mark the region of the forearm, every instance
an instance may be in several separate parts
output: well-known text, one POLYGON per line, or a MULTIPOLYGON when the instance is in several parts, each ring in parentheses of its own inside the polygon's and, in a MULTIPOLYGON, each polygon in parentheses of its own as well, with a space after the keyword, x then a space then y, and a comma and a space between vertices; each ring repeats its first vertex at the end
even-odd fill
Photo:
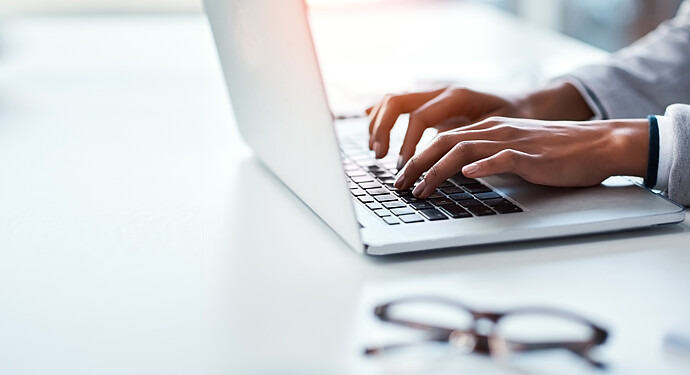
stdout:
POLYGON ((592 118, 594 114, 585 100, 577 89, 571 84, 566 81, 559 81, 551 84, 539 90, 524 95, 516 99, 516 104, 532 118, 544 120, 559 120, 582 121, 588 120, 592 118))

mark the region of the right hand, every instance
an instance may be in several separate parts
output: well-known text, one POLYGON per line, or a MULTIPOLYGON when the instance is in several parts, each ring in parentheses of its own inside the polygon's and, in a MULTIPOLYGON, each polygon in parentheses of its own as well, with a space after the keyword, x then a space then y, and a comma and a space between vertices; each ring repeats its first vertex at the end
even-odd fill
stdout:
POLYGON ((367 109, 370 121, 369 130, 370 137, 369 148, 375 152, 377 158, 382 158, 386 156, 389 150, 390 133, 399 116, 406 113, 410 114, 409 123, 400 152, 398 163, 398 170, 415 154, 416 147, 427 128, 437 128, 440 132, 471 124, 493 116, 525 118, 534 116, 518 99, 509 99, 490 94, 470 90, 465 88, 449 87, 443 89, 433 91, 395 95, 388 95, 375 106, 367 109))

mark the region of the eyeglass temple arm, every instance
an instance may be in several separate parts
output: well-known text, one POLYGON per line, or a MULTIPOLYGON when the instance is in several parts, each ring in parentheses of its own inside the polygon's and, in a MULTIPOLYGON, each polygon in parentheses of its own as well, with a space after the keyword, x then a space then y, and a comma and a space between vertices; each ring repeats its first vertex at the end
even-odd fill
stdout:
POLYGON ((584 341, 568 341, 554 342, 532 343, 528 343, 512 341, 507 342, 513 351, 524 352, 553 349, 565 349, 582 358, 592 365, 598 368, 604 368, 606 365, 602 362, 595 360, 589 356, 589 351, 595 344, 588 340, 584 341))
POLYGON ((407 347, 411 347, 426 342, 435 342, 448 343, 448 336, 437 335, 439 336, 434 336, 428 337, 424 339, 410 342, 402 342, 378 346, 374 346, 366 347, 364 351, 364 355, 375 355, 382 354, 387 351, 392 350, 399 349, 403 349, 407 347))

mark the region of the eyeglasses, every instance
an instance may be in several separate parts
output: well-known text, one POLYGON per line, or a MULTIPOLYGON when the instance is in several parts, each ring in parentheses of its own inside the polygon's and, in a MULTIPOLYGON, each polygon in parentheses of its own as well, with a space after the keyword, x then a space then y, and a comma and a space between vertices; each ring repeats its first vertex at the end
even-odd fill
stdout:
POLYGON ((593 358, 592 351, 606 342, 608 335, 607 331, 586 319, 575 314, 563 310, 540 307, 529 307, 513 309, 502 312, 477 311, 459 302, 449 299, 437 297, 420 296, 400 299, 377 306, 374 311, 375 316, 382 321, 400 327, 407 327, 424 334, 421 339, 365 348, 365 354, 370 356, 385 355, 403 355, 433 346, 442 348, 446 353, 450 348, 453 353, 474 353, 485 354, 513 367, 548 367, 546 373, 555 373, 552 364, 571 362, 572 357, 581 359, 595 368, 604 368, 605 364, 593 358), (554 354, 560 359, 565 352, 569 360, 553 362, 554 354))

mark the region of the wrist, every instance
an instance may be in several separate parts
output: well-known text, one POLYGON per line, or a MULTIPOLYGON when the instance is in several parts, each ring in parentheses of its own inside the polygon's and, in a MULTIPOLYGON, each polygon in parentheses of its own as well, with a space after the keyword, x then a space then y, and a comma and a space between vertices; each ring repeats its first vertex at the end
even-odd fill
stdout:
POLYGON ((610 175, 621 175, 642 177, 646 177, 648 164, 649 152, 649 122, 645 119, 632 119, 628 120, 602 121, 609 129, 608 133, 610 142, 607 151, 606 160, 610 160, 610 175))
POLYGON ((525 113, 527 117, 544 120, 560 120, 583 121, 591 119, 594 115, 591 109, 575 86, 565 81, 556 82, 537 91, 531 92, 516 99, 516 105, 525 113))

